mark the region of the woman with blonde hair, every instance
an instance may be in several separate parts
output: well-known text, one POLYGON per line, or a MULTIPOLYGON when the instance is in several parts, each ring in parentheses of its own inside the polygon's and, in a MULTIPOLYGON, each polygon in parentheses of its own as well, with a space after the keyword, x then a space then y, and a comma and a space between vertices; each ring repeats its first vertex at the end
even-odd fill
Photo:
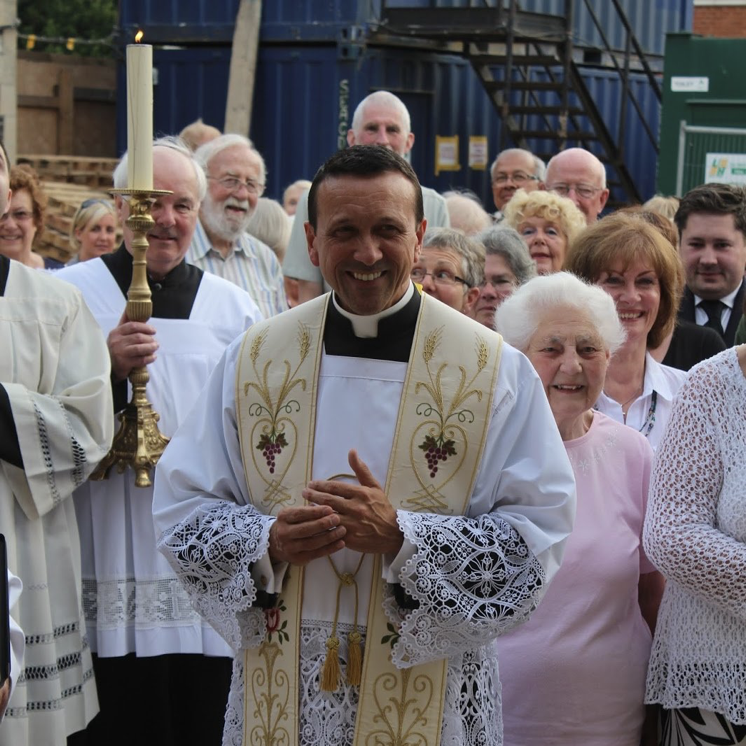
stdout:
POLYGON ((656 213, 668 219, 669 219, 672 223, 680 202, 679 198, 674 196, 667 196, 656 194, 642 205, 642 210, 656 213))
POLYGON ((626 342, 612 359, 607 373, 605 386, 596 404, 599 411, 642 432, 655 450, 663 435, 670 415, 674 398, 685 377, 685 372, 658 363, 649 353, 649 349, 657 348, 673 329, 684 284, 684 273, 678 253, 667 239, 640 215, 616 212, 584 230, 571 246, 565 262, 565 269, 588 282, 599 285, 614 299, 619 317, 626 332, 626 342))
POLYGON ((531 258, 535 261, 538 275, 547 275, 561 270, 569 244, 586 228, 585 217, 570 199, 551 192, 539 190, 530 192, 520 189, 513 196, 503 209, 505 224, 517 230, 527 244, 531 258))
POLYGON ((104 255, 113 251, 115 247, 117 226, 117 215, 114 205, 110 200, 102 199, 89 199, 82 202, 73 219, 70 235, 70 242, 77 254, 68 264, 85 261, 104 255))

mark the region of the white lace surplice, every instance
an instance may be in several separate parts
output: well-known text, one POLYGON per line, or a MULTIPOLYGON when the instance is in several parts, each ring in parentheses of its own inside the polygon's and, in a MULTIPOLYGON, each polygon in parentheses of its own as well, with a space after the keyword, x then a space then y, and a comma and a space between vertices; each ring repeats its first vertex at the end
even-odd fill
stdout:
MULTIPOLYGON (((420 608, 407 612, 393 657, 400 666, 407 655, 413 664, 447 657, 449 662, 442 744, 498 744, 501 738, 498 673, 493 638, 527 618, 557 567, 574 512, 574 478, 540 383, 527 359, 505 345, 485 453, 466 517, 448 517, 399 511, 398 518, 406 542, 391 567, 384 568, 389 582, 401 582, 420 608)), ((158 468, 154 506, 157 530, 163 531, 159 545, 171 560, 200 610, 237 650, 259 644, 265 633, 265 614, 253 606, 257 590, 277 591, 280 581, 267 557, 268 532, 272 519, 258 513, 248 502, 242 471, 234 408, 236 344, 232 345, 214 374, 200 403, 174 438, 158 468)), ((315 479, 351 471, 346 454, 354 446, 380 482, 384 484, 406 366, 402 363, 326 356, 322 359, 313 470, 315 479)), ((323 558, 308 565, 302 613, 300 744, 351 744, 358 693, 344 684, 334 693, 319 692, 317 682, 334 613, 337 581, 327 560, 323 558)), ((243 725, 243 657, 237 656, 223 744, 240 744, 243 725)), ((359 621, 365 625, 371 563, 366 560, 358 576, 361 602, 359 621)), ((354 570, 360 555, 347 549, 333 556, 339 571, 354 570)), ((343 631, 352 624, 352 605, 342 600, 339 621, 343 631)), ((400 615, 393 598, 389 596, 387 613, 400 615)), ((340 659, 346 661, 346 635, 342 635, 340 659)))
POLYGON ((658 618, 648 674, 646 700, 668 708, 697 707, 723 714, 733 723, 746 724, 746 492, 746 383, 733 347, 694 367, 676 400, 667 435, 659 449, 654 471, 644 537, 646 553, 666 577, 667 584, 658 618))

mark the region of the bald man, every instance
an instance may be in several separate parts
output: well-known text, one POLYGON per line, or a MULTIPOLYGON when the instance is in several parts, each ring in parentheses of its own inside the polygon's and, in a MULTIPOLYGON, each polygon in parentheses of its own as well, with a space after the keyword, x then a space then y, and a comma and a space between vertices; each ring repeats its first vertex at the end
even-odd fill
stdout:
POLYGON ((588 224, 595 222, 605 206, 610 193, 606 185, 606 174, 604 164, 594 155, 583 148, 570 148, 559 153, 550 160, 547 166, 546 181, 543 188, 571 199, 584 215, 588 224))

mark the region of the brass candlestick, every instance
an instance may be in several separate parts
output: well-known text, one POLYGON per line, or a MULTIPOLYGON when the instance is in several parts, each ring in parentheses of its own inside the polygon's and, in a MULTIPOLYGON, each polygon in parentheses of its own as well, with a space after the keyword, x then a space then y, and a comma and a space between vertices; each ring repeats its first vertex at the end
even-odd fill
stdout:
MULTIPOLYGON (((136 471, 135 483, 137 487, 149 487, 152 483, 150 475, 169 441, 158 429, 159 416, 153 409, 146 395, 146 387, 149 377, 147 366, 133 368, 128 377, 132 385, 132 399, 118 416, 121 424, 109 452, 91 476, 92 481, 108 479, 110 467, 116 466, 118 473, 122 473, 128 465, 136 471)), ((158 196, 172 193, 164 190, 118 189, 111 191, 129 200, 130 213, 125 223, 132 233, 133 272, 126 307, 126 315, 130 321, 145 322, 150 318, 152 311, 151 293, 147 280, 146 254, 148 247, 147 234, 153 227, 154 221, 150 213, 152 204, 158 196)))

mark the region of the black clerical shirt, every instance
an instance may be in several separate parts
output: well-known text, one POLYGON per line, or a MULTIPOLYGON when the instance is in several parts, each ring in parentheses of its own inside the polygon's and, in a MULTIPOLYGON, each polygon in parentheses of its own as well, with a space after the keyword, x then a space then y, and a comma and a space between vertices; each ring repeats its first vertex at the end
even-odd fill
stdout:
MULTIPOLYGON (((183 261, 159 282, 148 277, 148 282, 152 295, 152 318, 189 319, 203 275, 202 270, 183 261)), ((133 258, 123 244, 118 250, 101 258, 126 298, 132 279, 133 258)), ((127 405, 127 381, 115 381, 112 376, 112 389, 115 413, 121 411, 127 405)))
POLYGON ((378 336, 373 338, 363 338, 355 336, 351 321, 340 312, 330 300, 324 332, 325 352, 330 355, 408 362, 417 322, 421 301, 421 295, 415 290, 409 302, 400 310, 379 320, 378 325, 378 336))

